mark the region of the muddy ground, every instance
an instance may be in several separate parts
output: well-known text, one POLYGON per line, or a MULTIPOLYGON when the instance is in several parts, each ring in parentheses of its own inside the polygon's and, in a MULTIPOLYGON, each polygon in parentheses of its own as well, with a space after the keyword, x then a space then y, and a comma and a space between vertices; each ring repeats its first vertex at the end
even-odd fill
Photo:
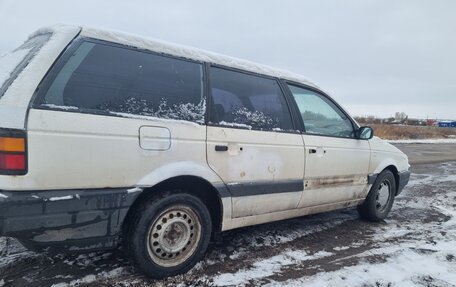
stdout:
POLYGON ((355 209, 343 210, 230 231, 223 234, 220 242, 211 245, 204 260, 187 274, 159 281, 147 279, 131 266, 120 250, 80 255, 60 255, 51 257, 27 251, 12 239, 0 238, 0 286, 151 286, 258 286, 263 285, 282 286, 456 286, 456 161, 445 161, 453 158, 456 145, 435 145, 422 146, 402 146, 412 161, 420 163, 412 166, 413 175, 410 183, 396 201, 389 218, 383 222, 371 223, 360 220, 355 209), (428 152, 438 152, 441 160, 433 160, 428 152))

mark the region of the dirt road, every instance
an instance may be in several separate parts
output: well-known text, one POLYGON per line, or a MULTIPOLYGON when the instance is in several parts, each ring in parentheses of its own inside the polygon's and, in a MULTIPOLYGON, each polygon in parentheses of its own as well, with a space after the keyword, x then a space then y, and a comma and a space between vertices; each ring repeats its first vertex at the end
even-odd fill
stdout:
POLYGON ((456 286, 456 163, 445 159, 454 159, 455 146, 435 145, 397 145, 409 155, 411 162, 420 163, 412 166, 413 175, 409 184, 401 195, 397 198, 390 217, 385 221, 377 224, 361 221, 355 210, 351 209, 300 218, 230 231, 224 234, 221 242, 211 245, 205 259, 187 274, 160 281, 149 280, 132 267, 120 251, 71 256, 65 255, 50 257, 26 251, 16 241, 0 238, 0 286, 165 286, 237 286, 241 285, 252 286, 266 285, 275 286, 370 286, 456 286), (440 161, 431 156, 430 152, 439 154, 440 161))
POLYGON ((407 154, 409 158, 410 164, 415 165, 413 164, 434 163, 443 162, 456 161, 456 144, 441 143, 437 144, 425 144, 415 143, 413 144, 396 144, 397 147, 407 154))

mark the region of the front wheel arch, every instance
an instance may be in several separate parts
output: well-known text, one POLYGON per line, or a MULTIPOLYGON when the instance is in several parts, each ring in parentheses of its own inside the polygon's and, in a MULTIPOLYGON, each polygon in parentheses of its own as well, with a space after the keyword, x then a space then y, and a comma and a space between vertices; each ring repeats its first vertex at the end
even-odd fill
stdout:
POLYGON ((377 222, 382 220, 386 218, 390 211, 394 202, 395 197, 397 192, 397 187, 398 183, 394 174, 391 170, 385 169, 378 175, 369 192, 366 198, 362 204, 358 206, 358 212, 361 218, 371 221, 377 222), (385 200, 385 193, 387 194, 387 198, 385 200))
POLYGON ((399 172, 396 166, 392 165, 390 165, 386 167, 382 172, 385 170, 387 170, 391 171, 394 176, 396 184, 396 188, 395 193, 396 197, 398 195, 399 179, 399 172))

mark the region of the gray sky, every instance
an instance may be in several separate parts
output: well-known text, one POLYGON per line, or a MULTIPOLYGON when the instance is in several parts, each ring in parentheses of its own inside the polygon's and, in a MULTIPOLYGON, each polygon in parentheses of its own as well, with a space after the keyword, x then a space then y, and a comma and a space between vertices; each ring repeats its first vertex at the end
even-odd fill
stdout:
POLYGON ((268 1, 264 0, 186 1, 168 0, 164 1, 142 0, 125 1, 115 0, 106 1, 86 0, 71 1, 53 0, 0 0, 0 54, 7 52, 22 43, 30 33, 41 27, 58 23, 84 25, 113 29, 175 42, 290 70, 306 76, 330 94, 354 115, 368 115, 389 116, 401 110, 412 117, 456 119, 456 1, 452 0, 358 0, 268 1))

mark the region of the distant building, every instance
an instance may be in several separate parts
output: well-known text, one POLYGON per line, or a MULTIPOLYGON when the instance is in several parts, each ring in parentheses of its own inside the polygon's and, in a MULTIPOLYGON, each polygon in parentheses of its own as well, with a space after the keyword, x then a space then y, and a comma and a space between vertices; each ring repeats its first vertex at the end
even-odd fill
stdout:
POLYGON ((451 127, 456 128, 456 121, 439 121, 438 124, 439 127, 448 127, 446 128, 451 127))

